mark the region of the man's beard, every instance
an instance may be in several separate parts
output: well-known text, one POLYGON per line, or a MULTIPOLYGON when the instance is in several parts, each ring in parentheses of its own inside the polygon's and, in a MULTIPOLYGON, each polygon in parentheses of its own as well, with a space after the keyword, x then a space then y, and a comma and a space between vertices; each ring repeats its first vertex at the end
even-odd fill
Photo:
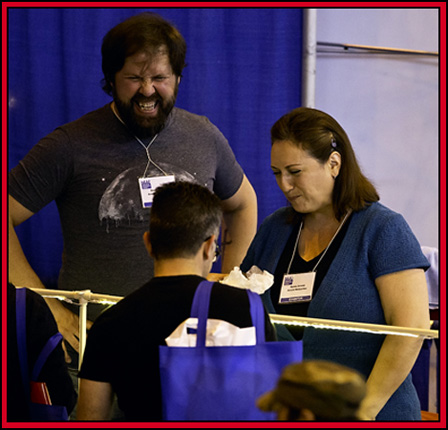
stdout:
POLYGON ((169 99, 165 100, 157 94, 147 98, 137 93, 128 103, 122 101, 114 94, 114 101, 121 119, 132 133, 141 138, 149 138, 160 132, 164 127, 168 116, 175 104, 177 93, 177 85, 173 96, 169 99), (142 117, 134 112, 134 104, 139 102, 143 103, 158 102, 158 109, 156 117, 142 117))

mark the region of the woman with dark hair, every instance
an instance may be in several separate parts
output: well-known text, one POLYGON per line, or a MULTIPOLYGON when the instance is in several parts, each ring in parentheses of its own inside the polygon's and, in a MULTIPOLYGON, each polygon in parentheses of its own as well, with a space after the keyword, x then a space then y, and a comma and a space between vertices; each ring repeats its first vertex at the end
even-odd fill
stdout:
MULTIPOLYGON (((316 109, 298 108, 283 116, 272 127, 271 167, 280 188, 291 205, 277 210, 263 222, 241 266, 245 272, 255 265, 274 274, 274 284, 262 297, 271 313, 429 329, 428 297, 424 271, 429 267, 417 240, 403 217, 379 203, 379 196, 373 185, 362 173, 350 142, 344 130, 332 117, 316 109)), ((409 373, 418 355, 421 345, 421 339, 391 335, 381 335, 308 328, 291 330, 278 326, 278 338, 303 339, 304 359, 319 359, 330 360, 356 369, 367 377, 367 395, 359 412, 365 420, 420 420, 420 404, 409 373)))

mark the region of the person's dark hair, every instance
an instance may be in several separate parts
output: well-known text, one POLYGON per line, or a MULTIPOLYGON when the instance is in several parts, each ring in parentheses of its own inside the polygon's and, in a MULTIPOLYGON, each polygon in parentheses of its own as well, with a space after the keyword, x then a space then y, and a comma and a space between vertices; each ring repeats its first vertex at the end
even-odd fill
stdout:
POLYGON ((307 410, 313 413, 315 421, 358 421, 358 413, 361 404, 366 395, 366 384, 364 376, 356 370, 341 364, 325 360, 303 360, 302 362, 292 363, 284 367, 276 385, 273 390, 267 392, 257 399, 257 406, 262 410, 267 412, 274 411, 278 412, 280 408, 285 408, 288 414, 287 421, 302 420, 301 411, 307 410))
POLYGON ((316 109, 301 107, 293 110, 282 117, 271 127, 271 145, 278 141, 288 141, 307 151, 312 156, 322 163, 326 162, 333 151, 341 153, 342 162, 341 169, 338 176, 335 180, 335 185, 333 195, 333 206, 336 217, 340 220, 349 209, 357 211, 379 200, 379 196, 373 184, 366 178, 362 172, 349 139, 346 133, 336 120, 329 115, 316 109))
POLYGON ((214 234, 218 234, 223 214, 220 199, 205 187, 194 183, 180 181, 163 185, 157 189, 154 195, 149 227, 152 249, 155 259, 166 258, 188 258, 194 256, 200 248, 203 242, 214 234))
POLYGON ((115 74, 122 69, 126 58, 139 52, 144 51, 154 54, 158 52, 165 47, 167 48, 171 66, 175 75, 180 77, 185 66, 186 48, 186 44, 183 37, 180 33, 172 24, 156 14, 148 12, 144 12, 126 20, 111 29, 104 37, 101 50, 102 54, 102 68, 104 76, 102 83, 102 88, 107 94, 112 95, 112 84, 115 78, 115 74))
MULTIPOLYGON (((314 414, 314 418, 313 421, 326 422, 352 422, 359 421, 359 419, 355 413, 354 413, 347 416, 336 418, 332 416, 314 414)), ((302 409, 288 408, 288 414, 284 421, 304 421, 301 417, 302 409)))
MULTIPOLYGON (((352 415, 346 416, 342 418, 337 418, 330 416, 315 414, 313 421, 324 422, 354 422, 359 420, 359 419, 354 412, 352 415)), ((287 411, 287 417, 285 417, 285 421, 289 421, 293 422, 298 421, 303 421, 302 414, 302 409, 288 408, 287 411)))

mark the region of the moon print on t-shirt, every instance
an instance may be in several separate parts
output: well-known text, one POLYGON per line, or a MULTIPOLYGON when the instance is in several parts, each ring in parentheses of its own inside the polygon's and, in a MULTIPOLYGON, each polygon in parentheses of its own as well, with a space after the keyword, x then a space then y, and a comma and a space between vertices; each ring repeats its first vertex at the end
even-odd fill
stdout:
MULTIPOLYGON (((142 222, 148 220, 150 209, 142 206, 138 182, 138 178, 142 176, 142 167, 135 167, 126 170, 117 176, 109 185, 103 195, 100 201, 98 212, 99 219, 102 225, 105 225, 108 232, 111 225, 118 227, 126 223, 128 226, 133 221, 138 221, 142 222)), ((175 176, 176 181, 181 181, 196 182, 194 176, 187 172, 175 166, 162 163, 157 164, 166 174, 175 176)), ((160 176, 164 176, 161 170, 151 165, 145 176, 147 177, 160 176)))

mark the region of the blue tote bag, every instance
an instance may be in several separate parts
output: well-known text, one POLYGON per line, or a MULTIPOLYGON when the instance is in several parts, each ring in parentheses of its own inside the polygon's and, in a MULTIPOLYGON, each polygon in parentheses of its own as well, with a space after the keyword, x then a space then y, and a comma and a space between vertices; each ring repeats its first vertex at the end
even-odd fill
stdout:
POLYGON ((50 337, 40 353, 32 369, 31 378, 29 376, 28 367, 26 335, 26 288, 18 288, 16 291, 16 311, 17 339, 20 367, 23 385, 28 404, 30 421, 68 421, 68 414, 65 406, 43 404, 46 400, 42 394, 41 387, 46 387, 46 383, 37 382, 40 373, 45 363, 52 352, 62 340, 62 336, 59 332, 50 337), (35 390, 30 388, 34 386, 39 388, 35 390), (33 398, 36 393, 39 399, 33 398))
POLYGON ((198 318, 197 339, 197 347, 177 347, 159 346, 162 395, 163 417, 167 421, 269 421, 277 419, 275 414, 260 411, 256 406, 256 399, 265 392, 274 388, 284 366, 302 360, 302 342, 265 342, 264 308, 260 296, 248 290, 252 321, 256 329, 257 344, 252 346, 227 346, 205 347, 207 317, 211 291, 214 283, 203 281, 197 288, 192 305, 191 318, 198 318))

